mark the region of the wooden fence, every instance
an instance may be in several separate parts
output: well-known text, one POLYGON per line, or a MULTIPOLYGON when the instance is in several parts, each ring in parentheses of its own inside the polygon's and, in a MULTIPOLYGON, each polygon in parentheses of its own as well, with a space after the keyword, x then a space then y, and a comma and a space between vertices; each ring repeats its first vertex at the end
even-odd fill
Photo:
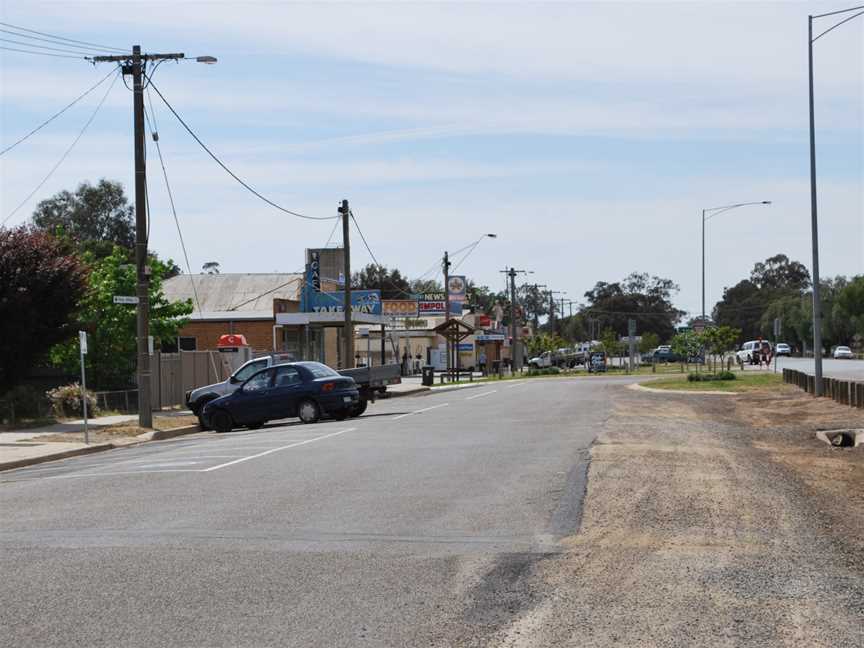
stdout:
POLYGON ((223 354, 212 351, 182 351, 178 353, 154 353, 151 357, 151 379, 152 409, 157 410, 167 407, 185 405, 185 393, 190 390, 227 379, 233 370, 223 354))
MULTIPOLYGON (((858 408, 864 409, 864 382, 836 379, 838 378, 823 377, 823 395, 839 403, 858 408)), ((807 373, 792 369, 783 369, 783 379, 785 383, 795 385, 811 394, 815 394, 815 377, 807 373)))

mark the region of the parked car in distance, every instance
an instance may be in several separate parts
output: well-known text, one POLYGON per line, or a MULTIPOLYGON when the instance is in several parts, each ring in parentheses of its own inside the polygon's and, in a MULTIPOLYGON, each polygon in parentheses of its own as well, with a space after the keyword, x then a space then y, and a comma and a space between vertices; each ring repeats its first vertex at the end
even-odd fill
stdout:
POLYGON ((777 343, 775 350, 775 356, 791 356, 791 348, 789 344, 785 343, 777 343))
POLYGON ((316 362, 297 362, 276 365, 256 372, 231 393, 208 402, 204 406, 201 414, 206 424, 218 432, 228 432, 235 427, 245 426, 251 429, 258 429, 269 420, 297 417, 304 423, 315 423, 323 416, 331 416, 339 420, 347 418, 360 399, 359 391, 353 378, 343 376, 331 368, 316 362))
POLYGON ((743 344, 740 350, 736 351, 736 357, 740 363, 758 364, 761 357, 761 351, 762 345, 767 344, 771 348, 773 354, 773 348, 770 342, 764 341, 748 341, 743 344))
POLYGON ((834 359, 853 359, 854 355, 851 350, 849 346, 837 346, 834 351, 833 356, 834 359))

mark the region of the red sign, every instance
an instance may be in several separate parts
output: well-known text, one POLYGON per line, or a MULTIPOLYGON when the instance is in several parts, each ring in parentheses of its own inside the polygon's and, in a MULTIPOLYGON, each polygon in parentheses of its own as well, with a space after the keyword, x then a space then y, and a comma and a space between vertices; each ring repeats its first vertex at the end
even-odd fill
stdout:
POLYGON ((487 328, 491 326, 491 318, 486 315, 478 315, 476 319, 475 325, 480 328, 487 328))
POLYGON ((216 347, 231 347, 248 346, 245 336, 241 334, 226 334, 220 336, 216 347))

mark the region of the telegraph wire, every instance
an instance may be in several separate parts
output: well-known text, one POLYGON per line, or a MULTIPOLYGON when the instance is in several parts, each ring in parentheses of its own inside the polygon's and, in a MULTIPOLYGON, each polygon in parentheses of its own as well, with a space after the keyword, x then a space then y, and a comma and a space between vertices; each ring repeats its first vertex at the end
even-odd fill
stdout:
POLYGON ((16 30, 38 35, 48 37, 54 40, 61 41, 94 47, 100 50, 112 50, 123 53, 126 53, 128 50, 101 45, 85 41, 78 40, 39 31, 3 22, 0 22, 0 25, 16 30))
POLYGON ((47 56, 59 58, 64 58, 82 60, 87 60, 87 56, 75 56, 63 54, 55 54, 47 52, 34 51, 15 48, 4 46, 0 46, 0 50, 3 50, 29 54, 47 56))
MULTIPOLYGON (((44 50, 60 52, 68 54, 74 54, 84 56, 85 53, 73 49, 52 47, 35 43, 21 41, 0 37, 0 42, 9 43, 15 45, 23 46, 35 49, 39 51, 44 50)), ((89 50, 86 54, 93 54, 89 50)))
POLYGON ((5 225, 8 220, 17 213, 50 178, 63 162, 84 134, 95 118, 116 83, 116 79, 121 75, 118 69, 117 74, 91 115, 71 144, 66 150, 58 161, 43 179, 29 195, 4 219, 1 225, 5 225))
POLYGON ((110 76, 116 72, 116 69, 110 71, 107 75, 76 98, 59 111, 40 124, 17 141, 0 151, 1 156, 29 138, 80 101, 94 90, 105 82, 110 76))
POLYGON ((20 38, 25 38, 29 40, 24 44, 34 47, 46 47, 37 43, 33 43, 29 41, 39 41, 47 43, 51 45, 61 45, 66 48, 75 48, 71 51, 84 50, 91 53, 94 49, 103 49, 86 46, 65 43, 58 41, 20 33, 7 29, 0 28, 0 33, 3 33, 20 38))
POLYGON ((217 164, 241 185, 254 195, 264 202, 281 211, 293 216, 308 220, 325 221, 339 218, 339 216, 322 217, 310 216, 299 213, 285 208, 261 194, 236 174, 212 152, 187 124, 163 95, 150 77, 145 77, 148 79, 148 83, 159 96, 162 101, 185 129, 193 138, 208 154, 217 164))

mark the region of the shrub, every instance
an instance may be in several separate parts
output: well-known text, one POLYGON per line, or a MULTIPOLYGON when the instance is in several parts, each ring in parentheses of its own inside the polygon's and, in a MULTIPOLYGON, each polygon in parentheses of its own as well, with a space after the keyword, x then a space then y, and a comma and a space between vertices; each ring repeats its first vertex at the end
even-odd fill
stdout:
POLYGON ((718 381, 735 380, 736 376, 732 372, 726 371, 722 371, 716 374, 698 373, 690 373, 687 378, 688 382, 705 382, 718 381))
POLYGON ((550 367, 541 369, 535 368, 529 369, 528 376, 556 375, 560 374, 561 370, 557 367, 550 367))
POLYGON ((23 419, 36 419, 48 413, 49 406, 45 399, 45 394, 39 389, 26 385, 19 385, 6 393, 0 400, 0 414, 11 422, 23 419))
MULTIPOLYGON (((72 383, 47 391, 46 395, 51 403, 52 409, 56 417, 62 417, 83 416, 82 399, 81 395, 82 391, 80 383, 72 383)), ((96 399, 93 393, 89 389, 86 393, 88 416, 95 416, 98 412, 96 404, 96 399)))

